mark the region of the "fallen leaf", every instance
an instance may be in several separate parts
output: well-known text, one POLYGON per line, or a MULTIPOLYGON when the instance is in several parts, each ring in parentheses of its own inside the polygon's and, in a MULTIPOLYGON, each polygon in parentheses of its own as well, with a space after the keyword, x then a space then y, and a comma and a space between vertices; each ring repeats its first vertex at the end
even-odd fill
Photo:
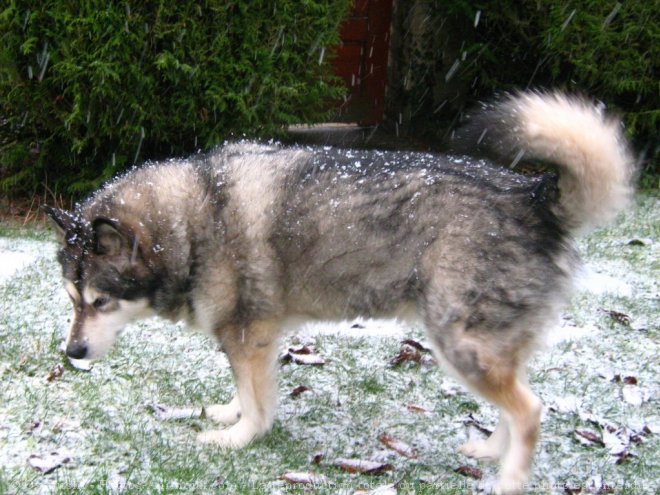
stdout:
POLYGON ((319 484, 326 484, 328 480, 324 475, 308 472, 290 472, 284 474, 279 478, 291 484, 310 484, 314 485, 319 484))
POLYGON ((404 339, 402 343, 401 349, 398 355, 391 359, 389 365, 395 367, 406 361, 418 363, 428 367, 437 366, 437 362, 431 353, 431 349, 412 339, 404 339))
POLYGON ((350 328, 353 329, 364 329, 365 327, 365 326, 359 323, 353 323, 350 328))
POLYGON ((421 406, 413 404, 406 404, 406 407, 408 411, 416 413, 422 413, 426 414, 431 412, 429 410, 421 406))
POLYGON ((70 461, 70 456, 55 451, 53 452, 42 454, 34 454, 30 455, 27 462, 34 469, 43 474, 48 474, 70 461))
POLYGON ((58 378, 62 376, 64 372, 64 366, 60 363, 58 363, 51 369, 45 378, 45 381, 49 383, 58 378))
POLYGON ((638 383, 638 381, 636 377, 634 376, 626 376, 623 378, 623 382, 626 384, 631 385, 637 385, 638 383))
POLYGON ((626 326, 630 326, 631 322, 631 317, 626 314, 618 311, 601 308, 600 307, 600 311, 608 315, 612 319, 616 322, 622 325, 626 326))
POLYGON ((203 408, 199 408, 185 407, 186 408, 172 407, 158 404, 154 404, 147 407, 154 413, 154 414, 158 420, 164 421, 171 420, 184 420, 201 418, 203 415, 203 408))
POLYGON ((387 471, 393 470, 394 466, 391 464, 355 459, 346 459, 340 458, 335 460, 334 465, 350 473, 357 473, 375 475, 379 475, 387 471))
POLYGON ((402 344, 405 344, 415 348, 421 352, 424 352, 428 353, 432 352, 431 349, 425 346, 413 339, 406 339, 402 341, 402 344))
POLYGON ((398 355, 393 358, 389 361, 390 366, 395 367, 400 365, 405 362, 413 362, 418 363, 421 361, 422 355, 420 350, 414 347, 404 343, 398 355))
POLYGON ((305 386, 301 385, 302 386, 295 387, 290 394, 290 396, 294 398, 299 396, 303 393, 306 392, 311 391, 311 389, 305 386))
POLYGON ((481 470, 475 467, 463 465, 458 467, 453 471, 464 476, 473 478, 474 479, 480 479, 484 476, 481 470))
POLYGON ((403 456, 409 458, 413 459, 417 458, 417 454, 414 449, 404 442, 397 440, 383 432, 378 438, 379 441, 387 447, 393 450, 403 456))
POLYGON ((577 430, 576 428, 575 433, 579 441, 584 445, 596 445, 602 447, 605 445, 603 441, 598 434, 592 431, 588 430, 577 430))
POLYGON ((313 349, 307 346, 302 346, 298 348, 289 348, 286 354, 281 359, 282 364, 292 362, 303 365, 324 365, 325 361, 322 357, 315 353, 313 349))

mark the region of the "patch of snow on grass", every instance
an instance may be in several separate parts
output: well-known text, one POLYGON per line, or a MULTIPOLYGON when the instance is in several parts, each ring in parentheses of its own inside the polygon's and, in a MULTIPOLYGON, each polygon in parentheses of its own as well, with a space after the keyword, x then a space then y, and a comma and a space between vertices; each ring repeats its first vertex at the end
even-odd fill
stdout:
POLYGON ((371 319, 361 320, 354 321, 330 322, 311 322, 301 326, 298 335, 305 337, 315 337, 321 335, 331 335, 340 336, 348 338, 363 338, 367 337, 378 338, 404 338, 408 333, 408 328, 400 320, 394 319, 371 319))
POLYGON ((0 283, 9 279, 26 267, 37 260, 46 251, 45 247, 50 247, 49 243, 38 241, 28 241, 0 238, 0 260, 2 260, 0 264, 0 283))
POLYGON ((596 295, 600 295, 608 293, 622 297, 633 297, 633 289, 628 283, 611 275, 602 272, 598 267, 591 264, 585 264, 576 278, 576 287, 578 291, 588 292, 596 295))
MULTIPOLYGON (((466 391, 438 367, 428 367, 412 362, 391 366, 406 337, 426 345, 421 329, 393 320, 364 320, 309 324, 283 338, 282 349, 308 345, 326 361, 324 366, 280 364, 279 409, 273 432, 244 450, 227 453, 195 444, 198 431, 218 427, 202 418, 163 422, 153 411, 153 404, 164 404, 171 413, 230 400, 235 391, 227 361, 211 338, 191 332, 184 326, 155 318, 130 326, 108 357, 86 374, 67 365, 50 381, 45 379, 66 357, 58 350, 71 308, 61 283, 53 242, 0 238, 0 271, 10 273, 0 280, 0 342, 0 464, 0 492, 9 487, 11 493, 60 493, 96 491, 163 493, 247 492, 290 493, 282 474, 300 472, 327 477, 328 485, 313 486, 318 495, 380 489, 403 477, 412 488, 400 492, 442 492, 441 487, 460 484, 462 493, 481 493, 492 488, 496 467, 466 459, 454 451, 464 441, 496 427, 498 411, 466 391), (333 459, 352 457, 391 463, 396 471, 380 479, 345 473, 332 466, 333 459), (53 452, 67 453, 71 460, 47 476, 29 465, 30 456, 53 452), (378 439, 383 432, 413 447, 419 456, 414 461, 385 448, 378 439), (484 473, 479 481, 454 473, 460 466, 477 467, 484 473), (25 254, 31 260, 17 269, 8 253, 25 254), (319 464, 309 461, 319 453, 319 464), (293 394, 302 385, 308 391, 293 394)), ((583 244, 585 253, 593 252, 577 284, 577 293, 563 320, 549 332, 549 346, 534 355, 530 363, 530 384, 544 403, 543 426, 533 470, 534 493, 605 493, 604 485, 619 493, 659 493, 654 468, 659 462, 660 419, 657 404, 660 395, 657 311, 657 242, 647 210, 630 221, 624 235, 617 228, 583 244), (593 433, 596 441, 582 443, 577 432, 593 433), (645 239, 643 244, 621 241, 621 236, 645 239), (631 324, 611 316, 617 312, 630 316, 631 324)))

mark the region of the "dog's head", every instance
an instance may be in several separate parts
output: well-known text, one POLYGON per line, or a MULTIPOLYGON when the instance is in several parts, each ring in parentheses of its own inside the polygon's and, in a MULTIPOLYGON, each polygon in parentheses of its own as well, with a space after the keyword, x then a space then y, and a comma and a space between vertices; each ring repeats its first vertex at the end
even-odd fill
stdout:
POLYGON ((144 259, 139 235, 131 227, 113 219, 98 217, 90 221, 77 214, 59 209, 46 207, 45 211, 55 225, 60 245, 58 260, 62 267, 65 288, 73 304, 74 312, 66 343, 66 354, 73 359, 96 359, 102 357, 112 346, 116 338, 128 323, 151 314, 149 299, 153 277, 150 268, 144 259))

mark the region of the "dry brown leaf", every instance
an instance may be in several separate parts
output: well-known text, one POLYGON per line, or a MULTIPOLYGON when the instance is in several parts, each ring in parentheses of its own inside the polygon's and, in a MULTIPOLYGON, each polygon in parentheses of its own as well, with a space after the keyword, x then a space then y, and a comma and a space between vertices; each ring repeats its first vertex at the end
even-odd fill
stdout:
POLYGON ((291 484, 309 484, 313 485, 318 484, 323 484, 327 483, 327 479, 324 475, 308 472, 290 472, 284 474, 279 478, 291 484))
POLYGON ((60 363, 58 363, 51 369, 45 378, 45 381, 49 383, 58 378, 62 376, 64 372, 64 366, 60 363))
POLYGON ((430 412, 429 410, 421 406, 413 404, 406 404, 406 407, 408 411, 416 413, 422 413, 426 414, 430 412))
POLYGON ((344 470, 350 473, 357 473, 375 475, 379 475, 387 471, 393 470, 394 466, 392 464, 356 459, 346 459, 340 458, 335 460, 334 464, 344 470))
POLYGON ((585 445, 596 445, 601 447, 605 446, 604 442, 598 434, 592 431, 588 430, 577 430, 576 428, 575 433, 581 443, 585 445))
POLYGON ((393 450, 403 456, 409 458, 413 459, 417 458, 417 454, 413 448, 407 444, 390 436, 383 432, 378 438, 379 441, 387 447, 393 450))
POLYGON ((475 479, 480 479, 484 476, 481 470, 475 467, 464 465, 458 467, 453 471, 464 476, 469 477, 475 479))
POLYGON ((600 308, 600 311, 608 315, 612 319, 616 322, 622 325, 626 326, 630 326, 631 322, 630 316, 624 313, 614 310, 607 309, 603 308, 600 308))
POLYGON ((438 363, 432 355, 431 350, 413 339, 405 339, 402 343, 401 349, 398 355, 393 358, 389 361, 390 366, 396 367, 405 362, 412 362, 421 364, 428 367, 436 366, 438 363))
POLYGON ((412 346, 407 344, 403 344, 400 351, 398 355, 393 358, 389 361, 389 364, 394 367, 398 366, 405 362, 413 362, 418 363, 421 361, 422 355, 420 350, 412 346))
POLYGON ((302 386, 295 387, 290 394, 291 397, 295 398, 299 396, 305 392, 311 391, 312 390, 308 387, 301 385, 302 386))

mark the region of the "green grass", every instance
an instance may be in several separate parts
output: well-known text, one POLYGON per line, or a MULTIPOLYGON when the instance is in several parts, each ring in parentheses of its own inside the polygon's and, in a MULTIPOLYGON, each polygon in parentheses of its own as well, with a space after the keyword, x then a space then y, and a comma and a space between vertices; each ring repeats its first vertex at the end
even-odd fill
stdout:
MULTIPOLYGON (((324 367, 282 364, 279 383, 280 408, 273 432, 240 451, 227 452, 195 443, 197 432, 214 426, 205 419, 161 421, 150 411, 149 405, 194 406, 229 401, 234 391, 228 364, 211 339, 155 319, 130 328, 109 356, 87 373, 69 367, 59 347, 71 308, 61 285, 52 243, 42 243, 36 261, 0 287, 0 494, 198 494, 347 493, 395 483, 399 494, 469 493, 477 483, 453 471, 464 464, 482 469, 485 479, 493 479, 495 467, 470 460, 455 452, 467 435, 466 420, 469 414, 491 429, 497 418, 496 411, 461 388, 439 368, 406 364, 392 368, 388 362, 400 351, 400 337, 348 337, 337 334, 291 337, 282 346, 309 341, 326 360, 324 367), (338 457, 377 460, 394 464, 394 471, 382 476, 347 474, 332 464, 338 457), (48 475, 39 474, 26 463, 31 453, 67 452, 71 461, 48 475), (280 477, 291 471, 308 471, 324 475, 329 483, 313 487, 287 485, 280 477), (416 448, 418 459, 406 459, 381 445, 377 437, 384 432, 416 448), (62 376, 48 383, 44 378, 57 363, 65 366, 62 376), (302 384, 312 390, 292 398, 291 391, 302 384), (406 404, 422 405, 429 413, 409 412, 406 404), (319 465, 311 462, 315 455, 323 456, 319 465)), ((566 483, 587 488, 596 476, 616 487, 616 493, 653 493, 657 488, 657 467, 660 463, 659 367, 658 292, 659 198, 648 195, 614 227, 598 232, 579 243, 588 263, 632 287, 631 295, 578 293, 566 315, 579 326, 593 328, 583 338, 561 342, 537 355, 530 364, 532 386, 547 405, 534 469, 532 493, 553 493, 547 486, 566 483), (646 425, 653 431, 638 444, 629 444, 633 457, 618 466, 604 447, 582 445, 575 439, 575 429, 589 429, 602 434, 604 426, 591 423, 588 414, 636 432, 646 425), (650 397, 638 407, 621 400, 624 384, 600 376, 605 369, 635 378, 650 397), (625 312, 633 318, 631 328, 615 322, 601 308, 625 312), (557 409, 556 404, 563 397, 575 397, 580 406, 575 411, 557 409), (626 244, 632 238, 650 238, 652 243, 641 247, 626 244)), ((11 228, 0 233, 10 244, 44 239, 42 232, 13 234, 11 228)), ((409 337, 424 340, 419 327, 407 330, 409 337)))

